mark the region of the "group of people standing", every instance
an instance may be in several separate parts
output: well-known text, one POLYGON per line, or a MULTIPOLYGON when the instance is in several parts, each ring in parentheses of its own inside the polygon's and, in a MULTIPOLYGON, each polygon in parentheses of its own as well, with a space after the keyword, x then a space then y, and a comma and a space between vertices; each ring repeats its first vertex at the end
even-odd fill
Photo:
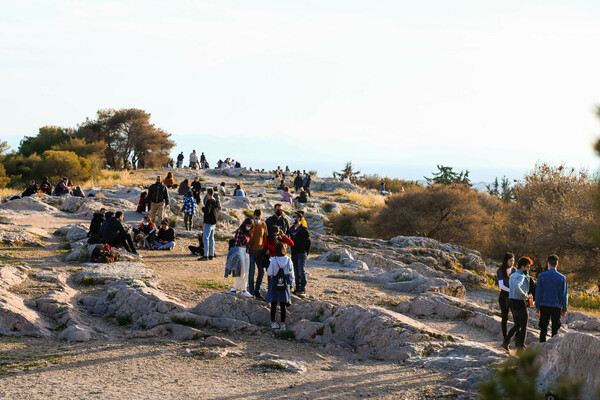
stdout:
POLYGON ((539 275, 536 283, 529 274, 533 261, 528 257, 521 257, 518 261, 515 269, 515 256, 511 253, 506 253, 497 274, 498 283, 500 288, 499 303, 501 311, 501 326, 503 338, 502 348, 506 351, 510 350, 510 341, 514 336, 518 351, 524 349, 527 333, 527 325, 529 317, 528 308, 535 306, 536 312, 539 316, 540 342, 545 342, 550 321, 552 322, 552 336, 556 335, 561 325, 560 318, 566 316, 568 299, 568 290, 566 278, 557 271, 559 259, 557 255, 551 254, 547 259, 547 270, 539 275), (509 310, 512 314, 514 325, 509 331, 507 325, 509 310))
MULTIPOLYGON (((204 169, 209 168, 208 162, 203 151, 199 158, 197 155, 196 150, 193 150, 189 157, 189 168, 194 169, 204 169)), ((173 159, 170 159, 167 164, 167 168, 184 168, 184 161, 185 157, 182 151, 177 157, 177 161, 175 165, 173 159)))

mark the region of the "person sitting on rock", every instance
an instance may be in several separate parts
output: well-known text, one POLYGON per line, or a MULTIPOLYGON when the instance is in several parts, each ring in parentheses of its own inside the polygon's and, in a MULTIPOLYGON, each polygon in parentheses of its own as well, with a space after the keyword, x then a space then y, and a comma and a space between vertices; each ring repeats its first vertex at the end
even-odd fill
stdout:
POLYGON ((236 184, 235 189, 233 196, 241 197, 245 197, 245 193, 242 189, 240 183, 236 184))
POLYGON ((178 194, 181 195, 185 195, 188 191, 190 188, 189 181, 188 179, 184 179, 178 188, 178 194))
POLYGON ((76 186, 74 190, 73 191, 73 196, 78 197, 85 197, 85 194, 83 190, 80 186, 76 186))
POLYGON ((54 196, 70 195, 71 193, 71 187, 68 186, 68 178, 64 177, 58 182, 54 189, 54 196))
POLYGON ((175 237, 174 230, 169 226, 169 222, 166 218, 161 221, 161 227, 158 232, 155 243, 156 243, 156 249, 163 250, 171 250, 175 245, 175 237))
MULTIPOLYGON (((213 195, 212 197, 215 201, 219 210, 221 209, 221 205, 220 198, 219 194, 217 192, 217 188, 216 186, 212 188, 213 195)), ((209 197, 208 196, 208 190, 207 193, 204 197, 203 200, 203 205, 205 206, 209 197)))
POLYGON ((143 219, 142 223, 135 227, 133 229, 135 241, 138 247, 147 247, 152 248, 155 246, 156 232, 157 234, 156 224, 152 223, 149 215, 145 215, 143 219))
POLYGON ((22 194, 21 197, 28 197, 38 192, 38 188, 36 183, 34 180, 30 180, 29 185, 26 189, 22 194))
POLYGON ((236 168, 240 168, 242 167, 240 162, 238 161, 236 161, 234 167, 236 168))
POLYGON ((289 203, 291 206, 293 203, 293 196, 289 191, 289 187, 287 186, 285 186, 281 192, 282 199, 280 200, 285 203, 289 203))
POLYGON ((227 195, 226 190, 225 188, 226 184, 225 182, 221 182, 216 193, 221 196, 225 196, 227 195))
POLYGON ((174 178, 172 172, 168 172, 166 177, 163 182, 163 183, 167 188, 171 188, 173 189, 177 188, 177 184, 175 183, 174 178))
POLYGON ((380 186, 379 193, 384 196, 389 194, 390 193, 386 190, 385 181, 382 181, 380 186))
POLYGON ((300 191, 297 197, 296 196, 296 200, 300 203, 306 204, 308 201, 308 197, 306 191, 305 192, 304 188, 300 188, 300 191))
POLYGON ((99 234, 100 228, 105 220, 106 209, 105 208, 101 208, 98 212, 94 213, 93 216, 92 220, 90 224, 89 231, 87 235, 88 238, 99 234))
POLYGON ((193 218, 196 213, 196 204, 191 190, 189 189, 185 195, 183 205, 181 211, 184 215, 184 222, 186 231, 191 231, 193 227, 193 218))
POLYGON ((191 252, 192 255, 196 256, 200 255, 200 256, 204 255, 203 233, 203 232, 201 227, 200 226, 198 231, 197 231, 199 243, 199 245, 197 246, 190 245, 188 248, 191 252))
POLYGON ((52 186, 49 181, 48 178, 49 177, 44 177, 42 182, 40 186, 40 191, 45 194, 50 195, 51 195, 52 190, 52 186))
POLYGON ((286 235, 289 231, 290 223, 288 219, 283 214, 282 204, 278 203, 274 205, 274 215, 266 219, 265 223, 266 223, 269 230, 270 231, 271 226, 275 225, 279 227, 283 234, 286 235))
MULTIPOLYGON (((280 181, 279 187, 278 185, 277 190, 282 190, 286 187, 285 182, 285 181, 286 180, 282 179, 280 181)), ((288 189, 289 191, 289 188, 288 189)))
POLYGON ((275 248, 278 243, 283 243, 288 246, 293 247, 294 243, 289 237, 285 236, 278 226, 274 225, 269 227, 268 234, 267 238, 263 241, 263 249, 268 249, 270 255, 272 258, 275 254, 275 248))
POLYGON ((142 191, 140 195, 140 197, 136 211, 137 213, 146 214, 148 213, 149 209, 149 205, 146 200, 147 200, 147 198, 148 192, 144 191, 142 191))
POLYGON ((137 252, 132 239, 123 224, 123 213, 119 211, 115 213, 114 217, 106 221, 106 224, 102 230, 102 238, 103 242, 109 244, 110 246, 119 248, 123 247, 132 254, 139 256, 137 252))
POLYGON ((274 250, 274 256, 272 256, 267 272, 268 280, 268 290, 266 300, 267 304, 271 305, 270 309, 271 325, 272 329, 277 329, 286 330, 285 319, 286 321, 286 306, 291 305, 291 296, 290 289, 292 284, 294 284, 294 270, 292 261, 287 255, 284 243, 278 243, 274 250), (280 306, 281 325, 278 325, 275 321, 278 302, 280 306))

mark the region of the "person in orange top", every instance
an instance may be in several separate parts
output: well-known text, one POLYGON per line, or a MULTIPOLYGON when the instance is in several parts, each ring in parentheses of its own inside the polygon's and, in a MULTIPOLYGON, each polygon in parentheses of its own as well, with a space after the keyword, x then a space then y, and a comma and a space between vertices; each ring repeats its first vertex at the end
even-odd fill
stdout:
POLYGON ((169 188, 175 188, 177 185, 175 183, 172 172, 168 172, 167 176, 166 177, 163 182, 166 187, 169 188))
POLYGON ((264 270, 261 265, 256 265, 256 259, 259 252, 263 249, 263 245, 268 235, 268 229, 265 222, 261 220, 262 218, 262 212, 260 209, 256 209, 253 214, 254 222, 254 227, 251 233, 248 245, 249 251, 249 261, 250 261, 248 278, 249 282, 249 292, 254 295, 258 299, 262 299, 260 293, 260 289, 264 275, 264 270), (258 271, 256 282, 256 286, 254 280, 255 270, 255 266, 257 267, 258 271))

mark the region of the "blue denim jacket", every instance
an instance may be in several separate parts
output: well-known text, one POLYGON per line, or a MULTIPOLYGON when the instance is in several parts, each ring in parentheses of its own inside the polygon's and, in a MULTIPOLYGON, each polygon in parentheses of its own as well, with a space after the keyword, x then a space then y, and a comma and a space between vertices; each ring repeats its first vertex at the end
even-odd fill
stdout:
POLYGON ((511 299, 524 300, 528 300, 529 280, 528 276, 524 275, 520 269, 517 269, 515 273, 510 276, 509 297, 511 299))

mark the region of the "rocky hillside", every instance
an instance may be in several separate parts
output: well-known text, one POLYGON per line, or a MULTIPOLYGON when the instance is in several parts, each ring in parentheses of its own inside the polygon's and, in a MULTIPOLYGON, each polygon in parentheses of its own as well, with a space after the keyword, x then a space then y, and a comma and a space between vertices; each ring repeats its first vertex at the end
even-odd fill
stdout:
MULTIPOLYGON (((268 175, 243 170, 174 172, 177 181, 199 175, 205 185, 242 183, 247 198, 223 197, 221 219, 217 228, 217 258, 200 264, 186 247, 197 242, 196 233, 184 232, 180 215, 182 197, 171 191, 171 214, 178 217, 176 248, 172 251, 141 251, 141 259, 125 253, 119 262, 108 264, 90 263, 86 232, 92 213, 102 207, 125 212, 125 222, 136 225, 141 218, 135 211, 142 187, 117 185, 89 190, 96 197, 84 198, 35 197, 4 201, 0 205, 0 329, 0 393, 11 398, 46 398, 55 394, 55 384, 60 383, 60 394, 70 398, 85 392, 100 398, 188 397, 221 399, 241 395, 259 399, 279 394, 280 398, 476 398, 476 383, 490 376, 492 367, 510 356, 500 350, 500 321, 496 289, 487 285, 494 267, 487 265, 476 251, 419 237, 397 237, 387 241, 329 235, 324 226, 328 213, 360 205, 343 194, 358 189, 351 185, 317 178, 312 187, 313 197, 303 208, 313 240, 313 249, 309 259, 307 296, 294 298, 288 314, 290 331, 272 332, 266 303, 228 292, 232 280, 223 278, 227 240, 252 209, 263 209, 267 217, 280 197, 268 175)), ((539 383, 542 390, 567 371, 579 371, 589 385, 598 384, 598 376, 587 367, 599 363, 600 320, 576 311, 568 314, 561 335, 540 347, 544 366, 539 383)), ((536 345, 538 319, 531 311, 529 344, 536 345)), ((140 171, 133 177, 148 182, 158 171, 140 171)))

